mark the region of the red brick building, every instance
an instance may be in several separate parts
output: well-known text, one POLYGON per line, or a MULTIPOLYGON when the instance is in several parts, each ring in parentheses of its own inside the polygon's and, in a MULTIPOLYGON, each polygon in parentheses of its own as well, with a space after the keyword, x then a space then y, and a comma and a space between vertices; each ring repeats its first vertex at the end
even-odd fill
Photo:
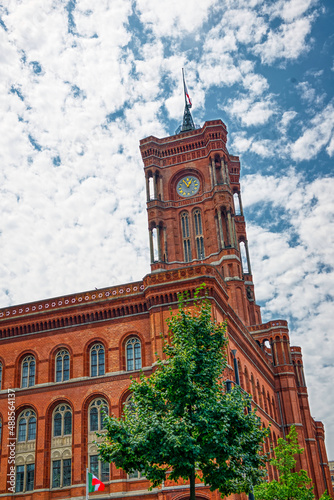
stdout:
MULTIPOLYGON (((150 137, 140 142, 146 181, 151 263, 151 272, 141 281, 7 308, 0 310, 0 359, 1 365, 0 420, 1 424, 0 499, 18 498, 46 500, 50 499, 85 498, 85 471, 87 466, 106 483, 106 489, 98 498, 116 498, 173 500, 187 498, 189 490, 187 485, 165 482, 162 488, 147 492, 148 482, 137 473, 128 477, 122 470, 98 462, 94 433, 102 427, 101 408, 120 416, 129 394, 130 375, 138 376, 140 368, 149 376, 157 354, 162 354, 161 332, 167 335, 166 319, 170 308, 177 308, 177 292, 188 290, 192 295, 197 286, 206 282, 215 318, 219 321, 227 319, 229 341, 227 378, 236 379, 235 365, 239 367, 240 385, 251 395, 264 426, 270 425, 270 436, 265 444, 266 451, 276 444, 277 438, 286 434, 293 423, 297 427, 301 446, 306 449, 298 465, 307 470, 314 483, 317 499, 326 488, 333 494, 325 449, 323 424, 311 418, 300 347, 290 347, 287 322, 279 319, 262 325, 260 307, 256 304, 239 183, 240 165, 238 157, 230 155, 226 149, 227 131, 221 120, 207 121, 201 129, 190 128, 176 135, 162 139, 150 137)), ((197 496, 204 499, 219 499, 219 495, 198 483, 197 496)), ((276 476, 272 467, 268 466, 269 480, 276 476)))

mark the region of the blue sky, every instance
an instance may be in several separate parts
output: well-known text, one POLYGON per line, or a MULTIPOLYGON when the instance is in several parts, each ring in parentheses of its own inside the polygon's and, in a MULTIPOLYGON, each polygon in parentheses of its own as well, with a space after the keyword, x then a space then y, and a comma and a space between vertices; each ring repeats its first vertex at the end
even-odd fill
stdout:
POLYGON ((329 458, 334 459, 334 399, 332 385, 334 370, 334 343, 332 338, 333 304, 334 182, 333 178, 334 120, 333 78, 334 74, 334 11, 332 2, 317 0, 202 0, 199 4, 193 0, 102 0, 96 3, 85 0, 10 0, 0 7, 1 66, 0 121, 0 307, 142 279, 149 270, 149 258, 143 169, 138 147, 139 140, 149 135, 161 137, 173 134, 182 119, 183 107, 181 68, 185 68, 188 88, 193 102, 193 119, 200 126, 207 120, 221 118, 228 127, 228 148, 231 154, 240 155, 242 166, 242 192, 257 300, 262 306, 263 320, 282 318, 289 319, 291 344, 302 346, 312 414, 325 422, 329 458))

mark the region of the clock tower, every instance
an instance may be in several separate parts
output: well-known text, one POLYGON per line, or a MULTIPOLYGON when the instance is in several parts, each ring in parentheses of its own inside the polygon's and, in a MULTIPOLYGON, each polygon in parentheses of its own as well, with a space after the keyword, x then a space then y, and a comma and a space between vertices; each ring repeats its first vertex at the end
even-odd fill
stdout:
POLYGON ((151 266, 152 273, 204 264, 214 266, 224 280, 228 291, 230 305, 235 309, 245 325, 261 324, 260 309, 255 303, 254 290, 239 183, 240 167, 239 157, 230 155, 226 147, 227 133, 225 124, 220 120, 207 121, 201 128, 196 129, 186 116, 191 114, 186 104, 183 126, 178 134, 161 139, 151 136, 140 141, 140 148, 144 164, 146 184, 151 266))

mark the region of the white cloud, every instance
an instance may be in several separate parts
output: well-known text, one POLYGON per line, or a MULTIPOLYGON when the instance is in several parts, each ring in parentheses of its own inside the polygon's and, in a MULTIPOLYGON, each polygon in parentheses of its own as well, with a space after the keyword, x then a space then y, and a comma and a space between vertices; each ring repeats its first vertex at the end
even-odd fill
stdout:
POLYGON ((268 9, 272 17, 278 17, 282 18, 285 22, 291 22, 296 19, 304 15, 310 8, 312 6, 317 4, 317 0, 279 0, 272 3, 268 9))
POLYGON ((317 113, 310 123, 309 127, 304 130, 302 134, 291 146, 291 157, 297 161, 314 158, 324 147, 331 157, 333 153, 334 112, 334 108, 333 103, 329 103, 322 111, 317 113))
POLYGON ((275 30, 270 30, 267 35, 267 38, 261 43, 259 43, 254 46, 254 53, 260 56, 262 63, 271 64, 278 60, 295 60, 310 49, 310 45, 306 41, 307 36, 310 34, 312 25, 312 17, 305 17, 300 19, 297 19, 288 24, 281 25, 275 30))
POLYGON ((262 125, 266 123, 275 112, 275 105, 270 95, 269 96, 260 100, 256 100, 249 96, 245 97, 241 97, 228 101, 225 107, 226 111, 233 117, 238 118, 245 126, 262 125))
POLYGON ((265 301, 262 311, 264 321, 281 318, 285 319, 290 318, 290 337, 291 345, 301 345, 303 349, 304 365, 311 403, 312 413, 317 419, 324 419, 326 423, 326 440, 331 454, 333 447, 334 424, 332 417, 334 404, 331 387, 333 376, 334 344, 332 340, 332 320, 334 312, 334 279, 333 258, 334 236, 334 178, 320 178, 310 183, 292 170, 288 175, 280 178, 276 176, 248 175, 243 180, 243 201, 246 214, 251 210, 258 211, 270 209, 270 218, 265 226, 252 223, 248 225, 248 236, 257 300, 265 301), (270 228, 278 210, 280 214, 279 218, 285 225, 284 231, 277 232, 270 228), (291 329, 292 318, 294 327, 291 329))

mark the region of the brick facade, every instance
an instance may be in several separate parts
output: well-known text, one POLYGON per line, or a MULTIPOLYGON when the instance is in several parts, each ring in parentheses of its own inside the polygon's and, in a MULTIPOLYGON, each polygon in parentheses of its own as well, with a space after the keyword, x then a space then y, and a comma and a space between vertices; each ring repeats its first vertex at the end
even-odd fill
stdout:
MULTIPOLYGON (((85 470, 95 452, 91 427, 99 424, 99 404, 107 405, 110 412, 119 416, 129 393, 130 375, 137 378, 140 364, 145 374, 150 375, 157 354, 162 355, 161 333, 168 335, 166 321, 170 308, 177 309, 177 292, 188 290, 192 296, 197 286, 206 283, 215 318, 219 321, 227 320, 229 337, 227 378, 235 380, 233 349, 237 351, 236 356, 241 386, 252 395, 253 401, 264 426, 270 425, 270 436, 265 444, 266 452, 295 424, 305 453, 301 455, 299 466, 307 470, 314 483, 317 499, 326 488, 333 494, 327 460, 323 424, 311 418, 303 370, 301 347, 290 347, 287 322, 279 319, 262 325, 260 307, 256 305, 239 184, 240 166, 238 157, 230 156, 226 148, 227 133, 225 125, 219 120, 206 122, 202 128, 163 139, 152 137, 142 140, 140 145, 145 171, 151 258, 151 272, 142 281, 11 307, 0 311, 0 358, 2 373, 0 397, 1 439, 0 472, 0 499, 10 499, 11 448, 7 446, 15 440, 16 462, 23 491, 16 493, 14 497, 38 500, 78 498, 85 498, 85 470), (15 393, 15 432, 11 427, 11 419, 7 412, 14 398, 15 393), (186 194, 197 181, 196 194, 186 194), (180 194, 182 181, 186 189, 180 194), (7 389, 15 390, 10 396, 7 389)), ((187 498, 189 489, 182 482, 175 484, 166 481, 163 487, 149 492, 146 478, 128 478, 124 472, 111 465, 104 493, 90 495, 100 498, 114 498, 176 500, 187 498)), ((219 495, 198 483, 197 497, 203 499, 219 499, 219 495)), ((273 468, 268 466, 268 479, 276 477, 273 468)), ((236 499, 246 499, 246 495, 231 495, 236 499)))

